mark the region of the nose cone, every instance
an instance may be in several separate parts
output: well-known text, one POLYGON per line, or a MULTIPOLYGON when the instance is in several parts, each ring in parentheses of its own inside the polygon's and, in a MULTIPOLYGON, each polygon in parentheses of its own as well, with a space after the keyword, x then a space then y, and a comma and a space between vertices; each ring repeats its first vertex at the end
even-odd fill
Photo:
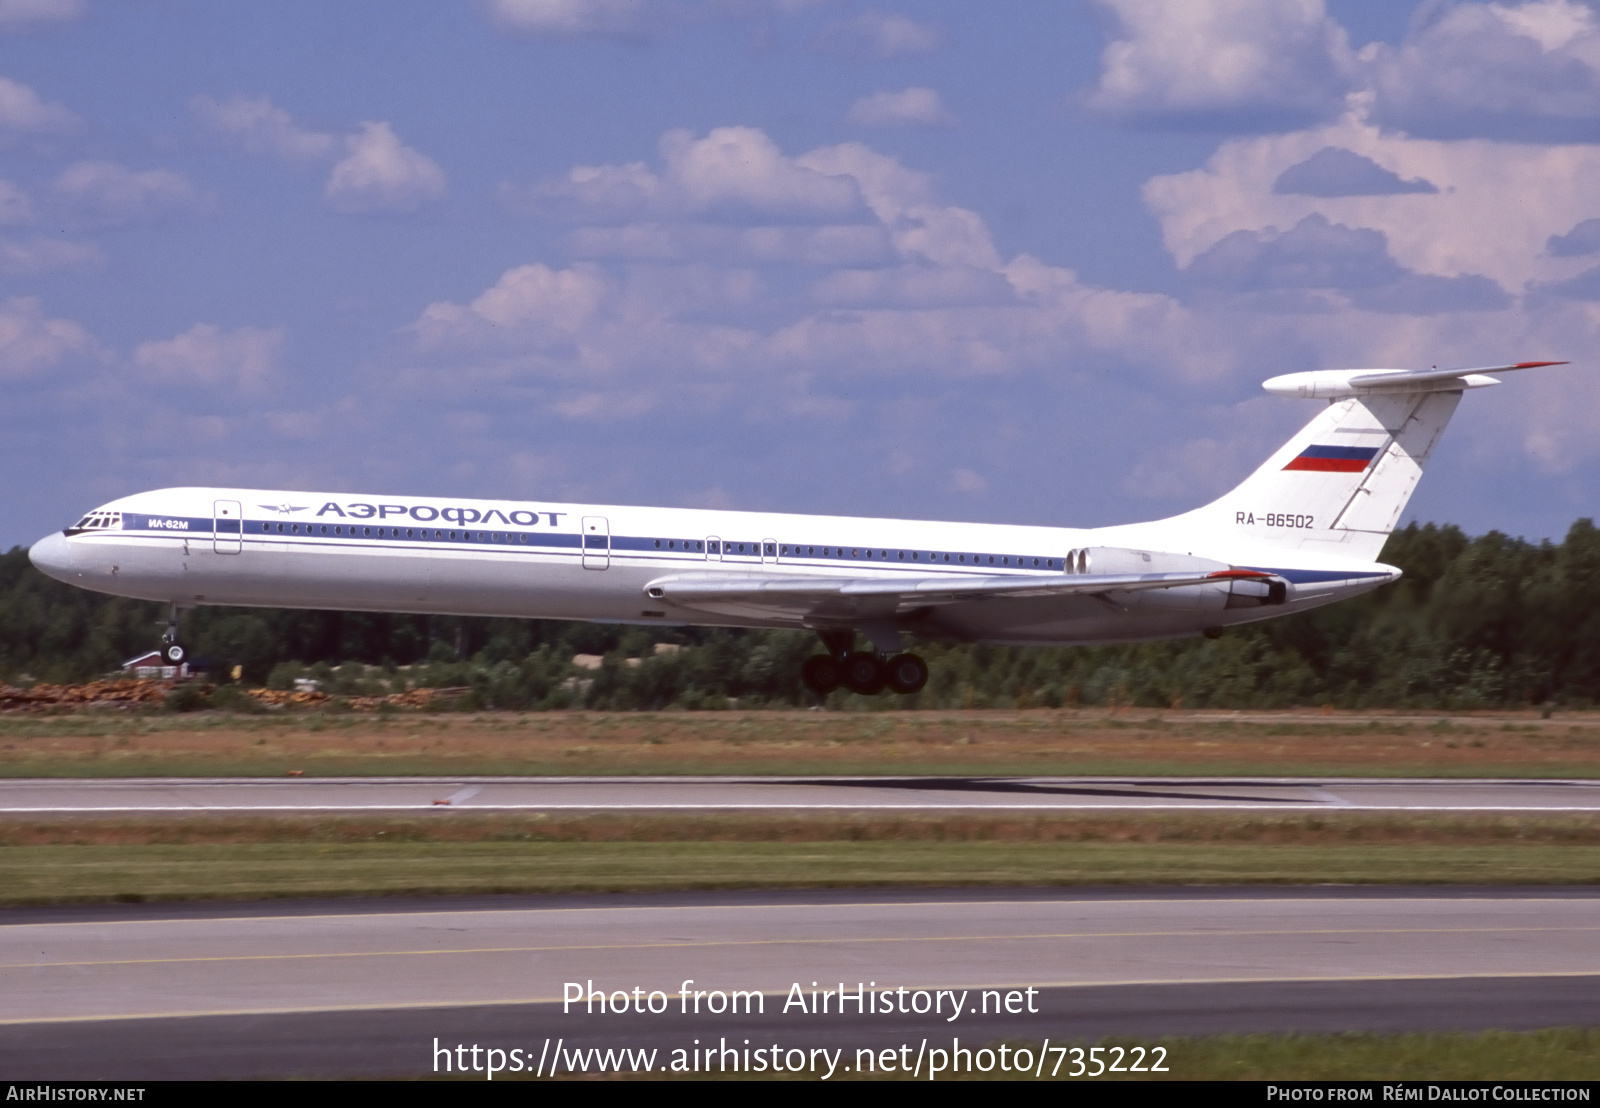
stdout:
POLYGON ((71 581, 76 574, 75 555, 71 544, 61 532, 55 532, 33 544, 29 551, 29 559, 36 568, 47 575, 62 581, 71 581))

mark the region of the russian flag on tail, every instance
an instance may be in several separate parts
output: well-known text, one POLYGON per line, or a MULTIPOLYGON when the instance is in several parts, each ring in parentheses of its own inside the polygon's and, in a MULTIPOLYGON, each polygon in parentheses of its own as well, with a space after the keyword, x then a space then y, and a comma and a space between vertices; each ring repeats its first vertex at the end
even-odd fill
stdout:
POLYGON ((1308 447, 1284 467, 1286 471, 1346 472, 1352 473, 1365 471, 1379 452, 1378 447, 1361 447, 1313 445, 1308 447))

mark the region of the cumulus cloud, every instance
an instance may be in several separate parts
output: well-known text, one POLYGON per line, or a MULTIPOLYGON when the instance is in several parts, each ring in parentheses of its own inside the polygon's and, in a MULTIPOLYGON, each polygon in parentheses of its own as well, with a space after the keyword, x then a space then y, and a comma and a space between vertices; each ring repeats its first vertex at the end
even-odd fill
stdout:
POLYGON ((82 0, 0 0, 0 32, 30 30, 50 25, 74 21, 82 16, 86 10, 86 3, 82 0))
POLYGON ((1565 234, 1551 236, 1546 245, 1546 252, 1553 256, 1562 257, 1583 256, 1600 252, 1600 218, 1592 218, 1582 221, 1565 234))
POLYGON ((1276 445, 1239 439, 1225 440, 1212 437, 1202 437, 1179 442, 1157 444, 1152 453, 1137 463, 1119 483, 1121 490, 1129 495, 1145 499, 1172 499, 1219 495, 1231 488, 1239 474, 1245 473, 1276 445))
POLYGON ((1437 187, 1423 179, 1404 180, 1371 159, 1346 149, 1331 146, 1323 148, 1309 158, 1283 171, 1273 184, 1273 193, 1325 197, 1399 195, 1410 193, 1438 193, 1437 187))
POLYGON ((894 269, 838 270, 814 283, 808 292, 811 300, 820 306, 860 308, 872 307, 931 308, 961 305, 1017 303, 1015 289, 1002 273, 960 266, 907 266, 894 269))
POLYGON ((622 226, 593 226, 576 228, 566 240, 569 251, 578 258, 674 262, 709 259, 746 263, 792 262, 812 266, 850 266, 887 264, 896 258, 891 238, 882 226, 861 224, 810 226, 802 225, 734 226, 694 222, 677 223, 635 223, 622 226))
POLYGON ((364 122, 356 132, 341 135, 304 128, 286 111, 265 97, 236 96, 225 100, 202 94, 191 101, 191 110, 201 125, 221 140, 249 153, 280 158, 293 164, 306 165, 341 155, 324 186, 324 199, 335 211, 358 215, 415 213, 443 199, 449 186, 446 174, 432 159, 400 141, 389 122, 364 122))
POLYGON ((215 324, 199 323, 171 339, 141 343, 135 350, 132 363, 152 379, 169 385, 232 388, 253 394, 262 392, 277 374, 279 357, 284 338, 282 329, 242 327, 227 332, 215 324))
POLYGON ((1600 301, 1600 267, 1594 267, 1586 270, 1573 277, 1564 280, 1542 283, 1534 286, 1533 292, 1578 301, 1600 301))
POLYGON ((28 195, 11 181, 0 179, 0 225, 19 225, 31 223, 34 217, 32 203, 28 195))
POLYGON ((527 211, 564 217, 584 225, 571 241, 591 256, 684 257, 692 244, 711 245, 726 253, 732 244, 747 259, 814 261, 818 264, 858 264, 869 259, 997 269, 1001 263, 985 223, 976 213, 939 201, 928 176, 856 142, 820 148, 798 156, 785 155, 763 131, 751 128, 718 128, 701 140, 683 131, 668 132, 659 143, 663 164, 659 171, 642 164, 576 167, 564 178, 508 193, 509 201, 527 211), (747 227, 749 233, 710 229, 719 226, 747 227))
MULTIPOLYGON (((1407 272, 1390 256, 1386 236, 1380 231, 1334 224, 1314 213, 1285 233, 1271 227, 1259 232, 1233 231, 1192 262, 1186 272, 1197 283, 1236 292, 1274 294, 1287 290, 1328 290, 1347 294, 1350 303, 1367 310, 1417 315, 1456 311, 1493 311, 1510 307, 1510 298, 1497 284, 1480 275, 1445 277, 1407 272)), ((1316 300, 1276 297, 1271 302, 1279 306, 1324 311, 1342 305, 1316 300)))
MULTIPOLYGON (((1025 255, 1002 258, 982 217, 943 199, 931 177, 861 143, 847 143, 790 154, 759 132, 719 134, 717 140, 760 156, 727 159, 760 170, 728 192, 695 192, 689 150, 709 137, 678 136, 649 162, 593 167, 559 181, 559 213, 577 222, 567 241, 586 261, 511 266, 491 284, 431 304, 404 330, 385 378, 401 396, 444 405, 468 393, 525 421, 535 412, 552 425, 655 414, 752 426, 765 420, 825 426, 872 418, 861 398, 914 382, 917 396, 962 397, 961 405, 1031 395, 1063 378, 1215 382, 1315 366, 1470 364, 1586 348, 1600 337, 1600 319, 1585 302, 1551 294, 1532 308, 1503 291, 1524 287, 1463 264, 1451 234, 1429 268, 1399 249, 1396 227, 1409 227, 1406 249, 1416 255, 1441 226, 1417 207, 1453 203, 1465 175, 1496 163, 1492 149, 1466 163, 1364 125, 1338 124, 1306 133, 1242 139, 1197 176, 1169 183, 1167 222, 1184 225, 1188 291, 1181 297, 1095 287, 1068 270, 1025 255), (1273 193, 1275 180, 1328 146, 1349 150, 1406 179, 1437 181, 1440 192, 1323 198, 1273 193), (1370 209, 1383 218, 1372 223, 1344 210, 1370 209)), ((1518 240, 1534 254, 1592 210, 1582 161, 1570 165, 1572 215, 1518 240)), ((1565 458, 1597 450, 1584 438, 1592 421, 1573 418, 1539 439, 1540 457, 1565 458)), ((1213 456, 1236 468, 1259 459, 1260 442, 1211 433, 1213 456)), ((1557 162, 1511 165, 1498 189, 1513 190, 1542 175, 1568 196, 1557 162)), ((1138 483, 1141 495, 1178 495, 1182 490, 1147 467, 1138 483)), ((980 450, 956 463, 995 481, 994 457, 980 450)), ((923 465, 921 475, 953 497, 957 487, 923 465)), ((1501 195, 1474 202, 1521 216, 1501 195)), ((1285 419, 1274 406, 1250 425, 1285 419)))
POLYGON ((1297 127, 1338 115, 1352 86, 1355 62, 1345 30, 1329 17, 1321 0, 1185 0, 1160 4, 1142 0, 1098 0, 1119 21, 1121 35, 1104 50, 1102 73, 1090 104, 1106 114, 1135 124, 1197 129, 1281 130, 1297 127))
POLYGON ((788 156, 760 131, 729 128, 700 139, 675 133, 662 143, 662 164, 586 167, 532 193, 580 223, 567 241, 588 258, 626 260, 619 272, 585 261, 563 269, 539 263, 515 267, 473 300, 432 303, 405 331, 414 365, 396 378, 409 388, 473 387, 539 391, 547 410, 566 418, 592 418, 676 403, 717 406, 746 382, 781 382, 781 408, 796 418, 837 418, 841 405, 808 383, 825 375, 933 373, 964 377, 1010 374, 1055 363, 1065 349, 1191 351, 1179 373, 1215 373, 1222 360, 1200 354, 1192 315, 1169 298, 1084 287, 1070 272, 1023 257, 1003 262, 981 217, 940 199, 930 177, 861 144, 848 143, 788 156), (771 291, 795 288, 792 276, 768 282, 765 266, 816 266, 801 298, 771 291))
POLYGON ((62 105, 43 101, 31 87, 0 76, 0 142, 9 144, 30 136, 55 136, 71 133, 81 125, 81 118, 62 105))
POLYGON ((1089 103, 1110 116, 1137 125, 1262 132, 1290 130, 1330 120, 1354 104, 1382 128, 1422 138, 1485 138, 1516 142, 1592 142, 1600 139, 1600 16, 1584 0, 1525 0, 1519 3, 1444 1, 1422 5, 1409 33, 1399 45, 1377 42, 1352 52, 1345 30, 1326 13, 1323 0, 1189 0, 1161 3, 1144 0, 1096 0, 1116 17, 1121 30, 1104 51, 1101 75, 1089 103))
POLYGON ((1600 138, 1600 23, 1591 7, 1573 0, 1533 0, 1522 4, 1464 3, 1439 7, 1397 47, 1375 43, 1365 60, 1374 94, 1371 118, 1382 125, 1422 137, 1447 138, 1485 137, 1517 142, 1589 142, 1600 138))
POLYGON ((53 203, 71 223, 82 226, 108 226, 156 221, 195 213, 206 205, 207 200, 182 174, 168 169, 135 170, 107 161, 83 161, 74 164, 61 173, 51 187, 53 203))
POLYGON ((532 347, 545 348, 569 344, 596 316, 607 291, 607 280, 598 268, 586 265, 556 271, 540 263, 508 269, 494 285, 465 306, 443 301, 430 305, 409 330, 424 347, 492 346, 525 349, 532 347))
POLYGON ((191 110, 201 124, 216 135, 250 153, 275 155, 294 163, 310 162, 333 154, 338 145, 334 135, 304 129, 295 124, 289 113, 264 97, 235 96, 225 101, 201 94, 190 101, 191 110))
POLYGON ((617 166, 577 166, 565 177, 507 197, 528 211, 562 215, 586 222, 624 222, 691 215, 737 221, 763 217, 819 221, 862 214, 863 198, 853 179, 817 171, 786 157, 763 131, 745 127, 723 127, 698 140, 688 131, 669 131, 657 144, 664 164, 659 173, 638 162, 617 166))
POLYGON ((643 0, 486 0, 484 6, 494 24, 505 31, 550 36, 634 37, 650 29, 660 18, 659 6, 643 0))
POLYGON ((1600 145, 1509 144, 1489 141, 1420 139, 1379 128, 1354 111, 1334 123, 1294 133, 1241 137, 1225 141, 1200 169, 1152 178, 1143 188, 1145 203, 1161 222, 1164 241, 1180 267, 1230 233, 1265 226, 1290 227, 1316 211, 1337 223, 1383 231, 1396 262, 1409 270, 1449 277, 1480 273, 1507 289, 1568 278, 1575 272, 1570 260, 1547 253, 1547 241, 1595 214, 1594 183, 1600 173, 1600 145), (1324 197, 1278 191, 1275 186, 1284 173, 1331 145, 1369 158, 1405 180, 1426 179, 1439 191, 1324 197))
POLYGON ((989 483, 982 475, 973 470, 966 468, 956 468, 951 471, 948 487, 949 491, 970 496, 981 496, 989 490, 989 483))
POLYGON ((929 54, 943 44, 943 35, 935 25, 919 23, 905 16, 872 9, 852 18, 835 21, 824 27, 813 39, 813 46, 820 51, 863 60, 883 60, 929 54))
POLYGON ((90 272, 102 269, 106 261, 103 252, 94 243, 34 237, 26 240, 12 240, 0 239, 0 274, 13 277, 27 277, 53 272, 90 272))
POLYGON ((955 119, 945 109, 936 90, 922 87, 911 87, 899 92, 880 92, 858 99, 848 111, 846 117, 847 122, 861 126, 882 127, 908 126, 913 127, 949 127, 955 125, 955 119))
POLYGON ((0 305, 0 378, 19 380, 37 376, 72 356, 89 356, 97 353, 98 346, 86 330, 73 321, 47 317, 39 298, 12 298, 0 305))
POLYGON ((345 137, 346 157, 335 165, 325 188, 325 198, 334 209, 351 214, 403 214, 412 213, 443 198, 447 187, 447 177, 439 166, 420 152, 403 144, 386 122, 366 122, 359 133, 345 137))

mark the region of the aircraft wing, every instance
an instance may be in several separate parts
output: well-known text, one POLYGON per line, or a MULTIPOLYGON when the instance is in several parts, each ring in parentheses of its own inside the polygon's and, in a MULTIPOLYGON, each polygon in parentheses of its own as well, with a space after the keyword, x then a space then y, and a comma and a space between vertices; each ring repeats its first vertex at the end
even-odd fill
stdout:
POLYGON ((963 578, 906 576, 855 578, 791 575, 685 575, 660 578, 647 585, 646 596, 692 609, 723 614, 779 613, 802 619, 892 618, 943 605, 984 599, 1064 597, 1082 594, 1112 600, 1112 594, 1207 584, 1228 584, 1237 579, 1269 581, 1275 578, 1259 571, 1227 569, 1168 573, 1037 576, 1010 575, 976 576, 963 578))

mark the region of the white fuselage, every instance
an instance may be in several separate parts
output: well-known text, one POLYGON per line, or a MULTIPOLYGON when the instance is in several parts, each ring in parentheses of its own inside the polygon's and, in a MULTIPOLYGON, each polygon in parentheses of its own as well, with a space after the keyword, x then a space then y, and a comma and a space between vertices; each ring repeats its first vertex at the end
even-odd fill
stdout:
POLYGON ((1226 582, 1126 594, 976 597, 893 618, 901 630, 954 640, 1033 644, 1073 644, 1173 637, 1317 606, 1369 590, 1398 576, 1397 570, 1366 561, 1244 545, 1228 530, 1175 521, 1094 530, 697 510, 179 487, 125 497, 92 512, 80 525, 40 540, 30 555, 51 576, 88 589, 185 606, 205 604, 563 619, 626 623, 829 628, 863 623, 844 611, 821 615, 727 605, 687 607, 651 594, 652 581, 694 579, 781 581, 792 577, 903 580, 1029 578, 1049 581, 1083 570, 1077 552, 1096 549, 1104 571, 1132 572, 1167 559, 1262 570, 1290 582, 1288 601, 1273 608, 1233 607, 1226 582))

